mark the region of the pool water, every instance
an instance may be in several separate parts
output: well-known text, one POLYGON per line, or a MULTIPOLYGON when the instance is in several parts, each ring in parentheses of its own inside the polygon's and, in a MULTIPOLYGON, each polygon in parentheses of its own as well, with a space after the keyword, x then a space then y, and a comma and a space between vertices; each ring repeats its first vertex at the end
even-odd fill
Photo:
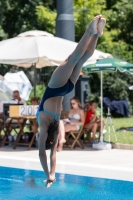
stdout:
POLYGON ((74 175, 62 174, 57 173, 56 176, 57 181, 49 188, 45 188, 45 183, 42 182, 45 178, 44 173, 41 171, 22 169, 4 167, 0 167, 0 200, 133 200, 133 182, 116 180, 97 178, 81 176, 74 175))

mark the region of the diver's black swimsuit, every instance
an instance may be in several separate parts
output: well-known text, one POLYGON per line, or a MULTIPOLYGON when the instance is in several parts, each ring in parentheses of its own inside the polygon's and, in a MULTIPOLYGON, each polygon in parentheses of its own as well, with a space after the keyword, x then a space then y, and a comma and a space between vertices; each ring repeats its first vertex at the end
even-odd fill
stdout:
POLYGON ((55 114, 54 112, 50 112, 43 109, 44 102, 48 99, 52 97, 61 96, 63 96, 68 93, 72 91, 74 87, 74 85, 70 79, 69 79, 65 85, 61 87, 57 88, 50 88, 48 85, 47 87, 41 101, 39 105, 38 110, 36 116, 38 121, 38 119, 39 113, 42 112, 49 114, 55 115, 54 116, 54 120, 57 120, 58 116, 60 116, 60 114, 55 114))

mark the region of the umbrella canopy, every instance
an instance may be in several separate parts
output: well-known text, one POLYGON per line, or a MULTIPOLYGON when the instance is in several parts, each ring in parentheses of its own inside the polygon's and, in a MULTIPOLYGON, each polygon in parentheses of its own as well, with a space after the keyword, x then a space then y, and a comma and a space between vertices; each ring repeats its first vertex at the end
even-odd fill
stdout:
POLYGON ((3 76, 0 75, 0 101, 9 100, 13 99, 12 98, 12 90, 9 88, 7 83, 3 76))
POLYGON ((5 74, 3 84, 5 87, 3 91, 3 92, 10 91, 11 95, 14 90, 18 90, 20 93, 21 98, 25 100, 26 101, 28 100, 30 93, 32 89, 32 86, 29 80, 23 71, 18 71, 20 72, 12 73, 7 73, 5 74), (9 87, 8 88, 8 89, 5 88, 9 87))
POLYGON ((0 101, 5 100, 11 100, 12 98, 12 94, 14 90, 18 90, 20 93, 21 98, 25 100, 25 101, 28 100, 30 93, 32 89, 31 83, 30 82, 27 77, 24 73, 23 71, 19 71, 21 72, 13 73, 6 73, 4 77, 0 75, 0 101))
MULTIPOLYGON (((32 32, 23 33, 14 38, 5 40, 1 42, 0 43, 0 63, 6 64, 10 64, 25 67, 29 67, 33 64, 36 64, 36 68, 41 68, 47 66, 57 66, 61 63, 73 52, 77 45, 77 43, 71 41, 56 37, 53 37, 51 34, 46 36, 46 32, 43 34, 42 32, 34 31, 30 31, 32 32)), ((95 63, 97 59, 111 57, 111 55, 106 53, 101 52, 97 50, 96 49, 93 55, 85 64, 86 65, 90 63, 95 63)))
POLYGON ((83 71, 93 72, 104 71, 109 71, 114 72, 112 71, 117 71, 117 69, 121 71, 122 72, 129 71, 127 72, 133 73, 133 64, 129 63, 125 61, 114 58, 106 58, 104 59, 98 60, 95 64, 85 65, 87 66, 83 67, 83 71))
POLYGON ((4 92, 0 90, 0 102, 3 101, 10 101, 12 97, 11 93, 9 92, 4 92))
POLYGON ((37 36, 45 36, 54 37, 54 35, 50 33, 44 31, 36 30, 30 30, 32 31, 27 31, 20 34, 18 36, 28 37, 37 36))

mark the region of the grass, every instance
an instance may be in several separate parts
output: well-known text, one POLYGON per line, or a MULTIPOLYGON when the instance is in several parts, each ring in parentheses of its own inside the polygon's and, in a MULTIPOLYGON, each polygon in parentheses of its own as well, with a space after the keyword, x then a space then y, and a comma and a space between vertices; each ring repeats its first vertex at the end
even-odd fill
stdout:
MULTIPOLYGON (((116 130, 121 128, 124 127, 124 128, 129 127, 133 127, 133 116, 129 118, 112 118, 112 124, 114 125, 114 129, 116 130)), ((120 131, 116 131, 116 134, 118 143, 127 144, 133 144, 133 131, 125 131, 127 132, 120 131)), ((111 126, 110 137, 111 135, 111 141, 112 143, 116 143, 115 137, 111 126)), ((104 140, 108 142, 109 141, 108 136, 108 128, 106 124, 105 128, 107 131, 107 132, 104 136, 104 140)), ((105 121, 106 123, 106 118, 105 121)))
MULTIPOLYGON (((114 124, 114 129, 116 130, 121 128, 122 127, 133 127, 133 116, 129 117, 131 118, 111 118, 112 120, 113 126, 114 124)), ((127 144, 133 144, 133 131, 128 131, 124 132, 120 131, 116 131, 117 141, 118 143, 127 144)), ((116 143, 116 142, 112 128, 112 126, 110 132, 111 143, 116 143)), ((104 140, 108 142, 109 141, 108 136, 108 128, 107 123, 105 126, 106 131, 107 130, 106 134, 104 134, 104 140)), ((30 130, 26 127, 25 126, 24 132, 26 132, 30 130)), ((12 131, 12 135, 16 134, 14 133, 16 132, 12 131)), ((1 134, 2 135, 4 135, 3 131, 1 134)), ((106 118, 105 117, 105 122, 106 122, 106 118)))

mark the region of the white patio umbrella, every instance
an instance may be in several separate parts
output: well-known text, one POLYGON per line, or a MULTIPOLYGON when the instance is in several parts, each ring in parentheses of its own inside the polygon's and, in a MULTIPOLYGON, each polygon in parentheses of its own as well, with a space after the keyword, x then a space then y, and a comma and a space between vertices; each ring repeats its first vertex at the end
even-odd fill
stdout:
MULTIPOLYGON (((26 34, 26 32, 19 35, 18 36, 11 39, 3 40, 5 41, 0 42, 0 63, 16 65, 24 67, 29 67, 33 64, 37 64, 36 65, 37 68, 41 68, 47 66, 53 66, 58 65, 63 61, 73 52, 77 45, 77 43, 71 41, 56 37, 54 37, 50 34, 46 34, 46 32, 40 31, 28 31, 26 34)), ((109 57, 112 55, 105 53, 104 53, 97 50, 96 49, 93 55, 85 64, 94 63, 97 59, 109 57)))
POLYGON ((28 100, 30 93, 32 89, 32 86, 29 80, 23 71, 18 71, 20 72, 12 73, 6 73, 4 77, 5 81, 4 82, 6 86, 8 86, 13 93, 14 90, 18 90, 20 93, 21 98, 26 101, 28 100))
MULTIPOLYGON (((23 67, 29 67, 34 64, 36 69, 37 68, 41 68, 47 66, 57 66, 61 63, 73 52, 77 45, 77 43, 71 41, 56 37, 53 37, 53 35, 42 31, 29 31, 24 33, 23 33, 14 38, 5 40, 1 42, 0 43, 0 63, 7 64, 15 65, 23 67)), ((111 57, 111 55, 106 53, 101 52, 97 50, 96 49, 93 55, 84 65, 89 65, 87 64, 95 63, 97 59, 111 57)), ((35 75, 34 78, 34 85, 36 85, 36 77, 35 75)), ((36 74, 36 70, 34 73, 36 74)))
POLYGON ((32 89, 32 86, 26 75, 25 75, 23 71, 19 71, 21 72, 13 73, 6 73, 4 77, 2 76, 0 76, 0 101, 7 100, 11 100, 12 98, 12 94, 14 90, 18 90, 20 93, 21 98, 25 100, 26 101, 28 100, 30 93, 32 89))
POLYGON ((50 33, 44 31, 36 30, 30 30, 32 31, 27 31, 20 34, 17 36, 27 36, 25 37, 29 36, 27 37, 34 36, 47 36, 54 37, 54 35, 50 33))
POLYGON ((12 97, 13 96, 9 93, 11 92, 4 92, 0 90, 0 102, 3 101, 10 101, 12 97))
POLYGON ((8 87, 9 86, 5 84, 5 80, 3 76, 0 75, 0 103, 2 101, 11 100, 12 96, 12 90, 8 87))

